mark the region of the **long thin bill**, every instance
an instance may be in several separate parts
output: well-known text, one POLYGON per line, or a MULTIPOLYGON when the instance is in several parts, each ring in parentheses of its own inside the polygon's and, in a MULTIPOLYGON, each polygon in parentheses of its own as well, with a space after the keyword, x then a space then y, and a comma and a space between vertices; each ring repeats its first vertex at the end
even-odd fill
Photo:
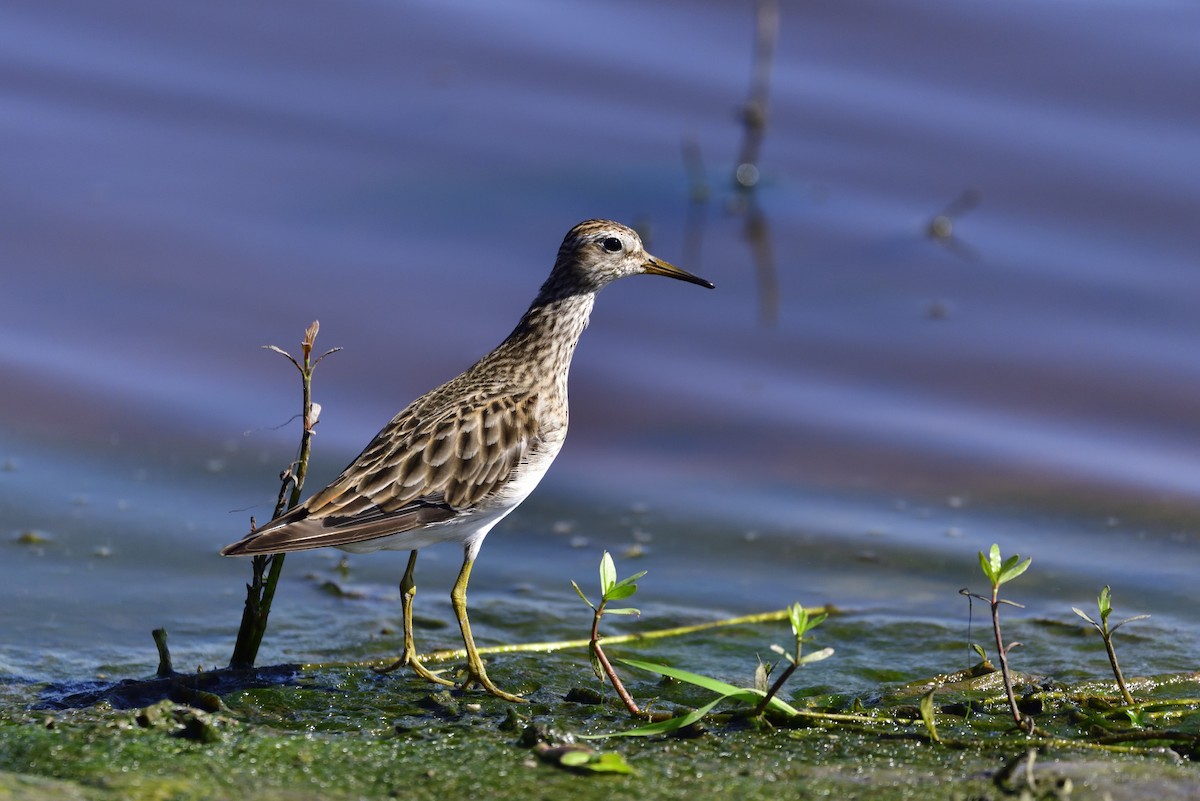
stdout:
POLYGON ((716 287, 712 282, 694 275, 663 260, 650 256, 644 266, 645 274, 660 275, 680 280, 712 289, 716 287))

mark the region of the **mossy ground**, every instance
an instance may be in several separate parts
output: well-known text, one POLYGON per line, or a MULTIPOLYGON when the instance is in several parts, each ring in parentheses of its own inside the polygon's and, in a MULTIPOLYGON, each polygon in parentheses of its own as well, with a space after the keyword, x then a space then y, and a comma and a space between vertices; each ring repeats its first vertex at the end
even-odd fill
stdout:
MULTIPOLYGON (((1161 742, 1129 754, 1100 750, 1090 744, 1042 740, 1031 769, 1026 759, 1032 742, 1018 732, 1004 732, 1003 714, 980 714, 972 721, 939 715, 945 745, 932 743, 920 721, 890 721, 874 727, 766 725, 726 715, 682 736, 580 740, 581 735, 626 730, 634 725, 609 692, 599 705, 564 700, 570 688, 589 684, 578 654, 505 655, 492 660, 493 678, 503 686, 529 695, 530 705, 514 705, 474 692, 436 692, 411 676, 379 676, 360 666, 302 668, 280 680, 228 690, 214 713, 168 699, 120 709, 109 702, 61 708, 61 689, 28 684, 5 687, 0 720, 0 799, 263 799, 452 798, 693 799, 697 796, 738 798, 941 799, 1036 798, 1200 798, 1200 769, 1161 742), (633 773, 618 774, 569 769, 539 756, 538 742, 575 743, 621 755, 633 773)), ((641 675, 630 676, 630 691, 663 712, 708 700, 702 690, 641 675)), ((910 690, 903 688, 877 697, 875 708, 903 709, 910 690)), ((1156 697, 1194 690, 1195 678, 1181 677, 1179 682, 1160 682, 1156 697)), ((1046 717, 1079 731, 1097 723, 1045 710, 1046 717)), ((1191 708, 1170 724, 1173 731, 1197 729, 1191 708)))

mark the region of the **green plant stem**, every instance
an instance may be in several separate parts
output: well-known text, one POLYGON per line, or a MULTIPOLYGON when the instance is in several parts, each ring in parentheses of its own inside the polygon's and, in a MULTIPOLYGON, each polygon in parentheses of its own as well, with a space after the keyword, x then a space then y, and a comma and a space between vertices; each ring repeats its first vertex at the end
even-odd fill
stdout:
POLYGON ((1135 704, 1135 700, 1128 689, 1119 665, 1111 637, 1111 632, 1105 632, 1103 638, 1109 660, 1119 689, 1127 705, 1131 706, 1135 704))
POLYGON ((156 678, 167 678, 175 675, 167 642, 167 630, 164 628, 157 628, 152 631, 152 637, 155 643, 159 658, 159 661, 156 673, 156 678))
POLYGON ((624 686, 622 682, 604 653, 600 643, 600 638, 598 630, 600 620, 603 614, 605 603, 601 602, 599 607, 595 609, 594 614, 589 647, 602 667, 610 682, 630 714, 639 718, 643 713, 624 686))
MULTIPOLYGON (((730 618, 704 623, 622 635, 606 636, 604 641, 609 644, 634 644, 702 632, 723 627, 773 622, 788 619, 788 609, 774 611, 730 618)), ((518 653, 549 653, 557 651, 590 647, 590 639, 581 639, 530 643, 513 643, 477 648, 480 655, 518 653)), ((435 662, 459 660, 465 657, 465 649, 447 649, 420 655, 421 661, 431 661, 435 662)), ((307 663, 307 668, 339 667, 364 667, 384 663, 381 659, 360 661, 321 663, 307 663)), ((825 611, 825 607, 817 607, 812 611, 825 611)))
POLYGON ((1019 728, 1022 724, 1021 715, 1017 705, 1010 671, 1008 666, 1007 653, 1003 643, 999 618, 999 600, 998 596, 999 584, 993 583, 991 600, 990 602, 993 628, 1002 677, 1008 703, 1015 722, 1019 728))
POLYGON ((779 691, 786 682, 797 669, 798 663, 789 663, 788 665, 767 691, 763 698, 756 707, 753 713, 754 717, 761 716, 765 711, 771 700, 779 691))
POLYGON ((311 338, 306 337, 303 352, 303 365, 301 369, 302 383, 302 393, 303 427, 292 490, 286 509, 290 509, 299 503, 306 476, 311 448, 311 442, 314 431, 313 409, 311 393, 312 376, 314 365, 311 360, 312 340, 315 336, 315 330, 311 338))

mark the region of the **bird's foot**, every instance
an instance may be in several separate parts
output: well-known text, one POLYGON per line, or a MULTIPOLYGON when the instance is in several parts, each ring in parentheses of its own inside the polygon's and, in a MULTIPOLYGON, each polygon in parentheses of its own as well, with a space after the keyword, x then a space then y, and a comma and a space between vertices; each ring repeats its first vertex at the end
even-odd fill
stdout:
POLYGON ((393 663, 385 667, 371 667, 374 672, 381 675, 390 673, 402 667, 407 666, 411 667, 416 674, 431 682, 447 686, 455 686, 454 682, 438 675, 431 671, 417 658, 416 654, 407 650, 393 663))
POLYGON ((487 675, 481 664, 476 668, 468 665, 468 676, 459 689, 466 690, 476 685, 487 692, 504 700, 514 703, 530 703, 527 699, 504 691, 497 687, 487 675))

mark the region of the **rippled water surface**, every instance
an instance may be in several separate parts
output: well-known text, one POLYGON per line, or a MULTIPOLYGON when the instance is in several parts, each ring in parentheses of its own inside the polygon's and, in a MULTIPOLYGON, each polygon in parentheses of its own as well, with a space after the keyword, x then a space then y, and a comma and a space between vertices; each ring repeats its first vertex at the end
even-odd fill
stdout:
MULTIPOLYGON (((324 408, 310 481, 326 482, 401 405, 464 368, 506 335, 546 274, 563 233, 580 218, 607 216, 643 226, 654 253, 715 281, 716 291, 644 277, 605 290, 572 369, 572 438, 540 490, 489 537, 471 584, 481 641, 580 636, 587 621, 567 579, 590 583, 603 548, 626 570, 650 570, 638 599, 648 626, 829 601, 869 622, 924 621, 953 628, 966 618, 959 587, 982 588, 974 555, 992 543, 1034 557, 1034 569, 1011 588, 1030 618, 1069 620, 1106 582, 1155 647, 1129 657, 1135 671, 1185 670, 1198 656, 1194 603, 1200 480, 1200 225, 1198 8, 1182 3, 825 2, 783 5, 771 73, 768 123, 750 206, 733 188, 754 59, 755 9, 751 3, 278 3, 196 5, 57 0, 5 4, 0 21, 0 673, 35 679, 145 673, 154 665, 149 629, 166 625, 179 665, 227 660, 249 566, 215 553, 269 513, 278 473, 295 448, 296 373, 263 343, 295 349, 306 324, 321 319, 320 345, 345 347, 317 370, 316 397, 324 408), (757 219, 757 251, 745 233, 757 219)), ((392 653, 402 553, 350 558, 319 552, 290 558, 263 660, 392 653), (320 590, 333 579, 350 598, 320 590)), ((460 555, 450 546, 423 554, 419 579, 428 646, 453 645, 447 594, 460 555)))

